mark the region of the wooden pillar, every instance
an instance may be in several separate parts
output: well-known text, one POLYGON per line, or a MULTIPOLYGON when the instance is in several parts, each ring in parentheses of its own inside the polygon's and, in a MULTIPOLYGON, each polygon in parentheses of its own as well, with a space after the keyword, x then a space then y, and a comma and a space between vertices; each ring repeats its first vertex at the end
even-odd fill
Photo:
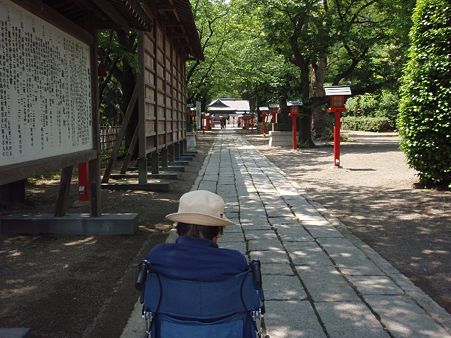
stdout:
POLYGON ((159 158, 158 153, 157 151, 153 151, 151 155, 151 173, 154 174, 158 174, 159 172, 160 161, 159 158))
POLYGON ((139 184, 147 184, 147 154, 146 147, 145 116, 145 112, 144 79, 145 68, 144 61, 144 39, 143 32, 140 32, 139 35, 138 53, 139 65, 139 73, 137 78, 138 92, 138 141, 139 145, 138 156, 138 180, 139 184))
MULTIPOLYGON (((98 106, 99 108, 99 101, 97 59, 97 53, 96 42, 95 40, 92 46, 91 44, 91 79, 92 87, 91 85, 92 97, 92 122, 93 144, 93 149, 96 150, 96 158, 88 162, 89 171, 90 193, 91 216, 96 217, 101 216, 101 208, 100 163, 100 120, 98 106)), ((92 33, 95 38, 96 35, 95 29, 92 33)))
POLYGON ((166 147, 162 149, 160 154, 161 166, 164 169, 166 169, 168 166, 169 159, 168 155, 168 148, 166 147))
POLYGON ((69 166, 62 169, 60 181, 60 186, 55 211, 55 216, 60 217, 64 216, 66 212, 67 202, 68 197, 70 192, 71 179, 72 179, 73 166, 69 166))

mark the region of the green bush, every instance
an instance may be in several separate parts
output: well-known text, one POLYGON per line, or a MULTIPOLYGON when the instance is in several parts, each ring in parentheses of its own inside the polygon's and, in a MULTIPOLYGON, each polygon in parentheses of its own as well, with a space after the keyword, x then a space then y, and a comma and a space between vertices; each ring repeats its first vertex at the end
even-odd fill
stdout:
POLYGON ((355 116, 378 117, 388 117, 395 127, 397 118, 399 102, 398 94, 392 90, 385 89, 376 93, 367 93, 348 98, 346 105, 348 111, 348 115, 355 116))
POLYGON ((342 120, 342 128, 348 130, 368 131, 373 132, 381 132, 392 131, 394 130, 394 126, 392 122, 389 118, 383 117, 376 117, 354 116, 345 116, 342 120))
POLYGON ((384 89, 380 93, 378 98, 379 102, 379 106, 376 110, 375 117, 384 117, 389 118, 393 126, 396 126, 396 122, 398 114, 399 100, 399 96, 396 91, 384 89))
POLYGON ((449 55, 451 48, 451 7, 448 0, 418 0, 413 17, 413 25, 410 33, 411 45, 409 53, 409 61, 405 67, 402 80, 400 110, 398 122, 398 126, 402 139, 401 146, 406 154, 409 165, 417 170, 421 181, 425 186, 446 187, 450 188, 451 184, 451 119, 450 106, 451 88, 450 84, 451 62, 449 55))

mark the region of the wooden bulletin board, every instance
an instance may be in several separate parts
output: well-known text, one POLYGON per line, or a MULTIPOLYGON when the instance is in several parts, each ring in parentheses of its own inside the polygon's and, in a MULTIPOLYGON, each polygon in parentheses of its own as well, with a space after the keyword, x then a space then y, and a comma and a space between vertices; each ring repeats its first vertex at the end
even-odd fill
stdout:
POLYGON ((94 158, 96 154, 93 133, 93 119, 92 76, 91 71, 93 38, 73 25, 68 25, 53 15, 47 20, 8 0, 0 0, 0 184, 4 184, 49 170, 59 168, 94 158))

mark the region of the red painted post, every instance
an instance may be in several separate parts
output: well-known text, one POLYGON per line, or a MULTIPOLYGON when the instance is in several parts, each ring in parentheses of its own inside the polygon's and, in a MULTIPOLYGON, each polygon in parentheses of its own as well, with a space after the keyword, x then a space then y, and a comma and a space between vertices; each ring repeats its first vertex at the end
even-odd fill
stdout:
POLYGON ((78 189, 79 201, 89 201, 89 186, 88 163, 84 162, 79 164, 78 169, 78 189))
POLYGON ((277 112, 279 109, 279 105, 275 104, 271 104, 270 106, 269 104, 269 109, 271 113, 271 130, 274 131, 274 126, 276 123, 277 112))
POLYGON ((346 112, 345 101, 345 97, 351 95, 351 91, 350 86, 346 85, 340 86, 334 86, 324 87, 326 96, 330 96, 330 106, 327 112, 334 113, 334 121, 335 119, 334 128, 334 166, 340 168, 341 168, 340 162, 340 120, 342 112, 346 112))
POLYGON ((296 121, 297 117, 297 113, 291 112, 290 111, 289 115, 292 119, 292 150, 296 150, 297 148, 297 125, 296 121))
POLYGON ((292 119, 292 150, 296 150, 297 148, 297 118, 299 115, 300 111, 301 101, 293 101, 288 104, 289 114, 288 114, 292 119))
POLYGON ((340 167, 340 122, 341 112, 339 111, 335 111, 334 113, 335 117, 334 134, 334 165, 338 167, 340 167))

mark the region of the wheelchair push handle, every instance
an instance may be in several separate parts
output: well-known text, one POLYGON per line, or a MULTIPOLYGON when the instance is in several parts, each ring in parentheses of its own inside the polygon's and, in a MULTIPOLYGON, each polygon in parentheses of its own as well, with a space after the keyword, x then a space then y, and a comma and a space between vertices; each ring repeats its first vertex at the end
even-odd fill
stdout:
POLYGON ((147 260, 143 260, 138 266, 138 270, 137 277, 135 283, 135 288, 140 291, 142 291, 146 282, 147 275, 150 268, 150 264, 147 260))
POLYGON ((262 289, 262 281, 261 268, 261 264, 259 260, 255 260, 255 259, 251 261, 251 269, 253 277, 254 285, 255 289, 262 289))

